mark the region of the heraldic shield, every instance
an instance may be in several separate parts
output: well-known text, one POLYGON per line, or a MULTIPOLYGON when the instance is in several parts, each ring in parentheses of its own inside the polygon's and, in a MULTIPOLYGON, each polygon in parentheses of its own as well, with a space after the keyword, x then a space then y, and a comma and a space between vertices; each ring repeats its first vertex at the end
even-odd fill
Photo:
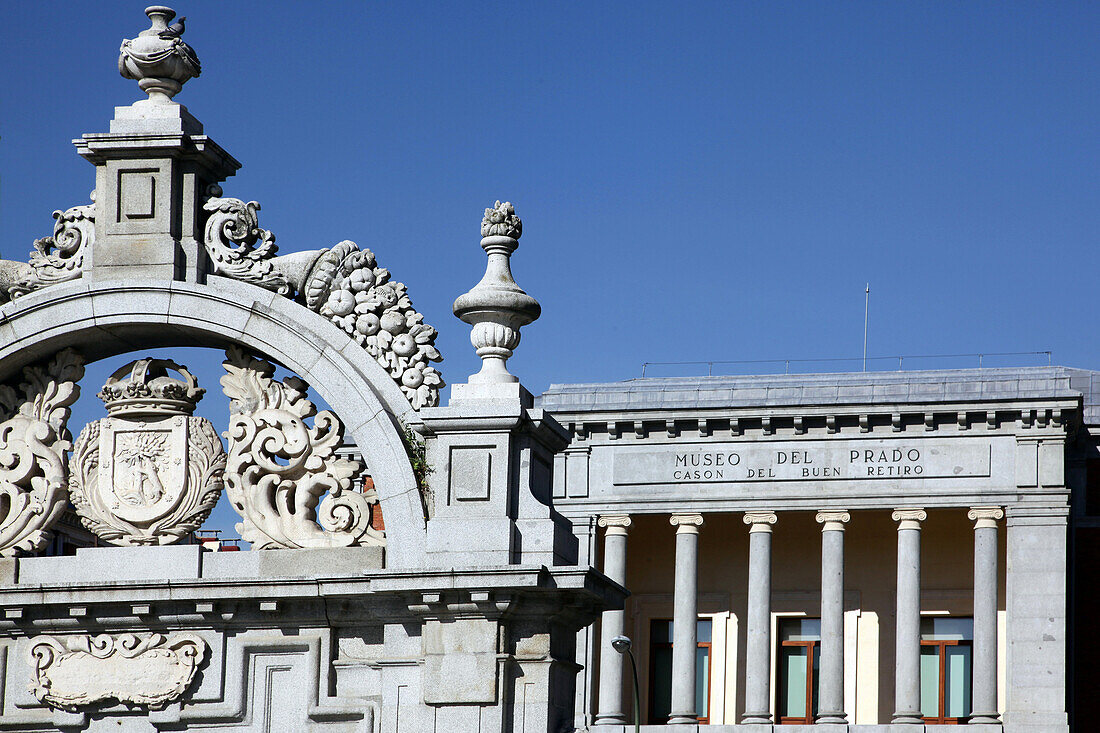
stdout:
POLYGON ((70 474, 70 498, 84 525, 106 542, 118 545, 170 544, 178 541, 200 526, 220 498, 226 457, 216 430, 208 420, 191 415, 204 392, 186 368, 167 360, 141 359, 124 366, 109 378, 99 396, 106 404, 109 416, 86 425, 75 443, 70 474))

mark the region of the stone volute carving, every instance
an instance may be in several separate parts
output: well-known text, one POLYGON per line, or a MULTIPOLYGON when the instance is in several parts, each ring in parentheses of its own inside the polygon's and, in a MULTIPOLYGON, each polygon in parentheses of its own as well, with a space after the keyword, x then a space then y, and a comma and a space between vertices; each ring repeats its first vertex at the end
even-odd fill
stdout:
POLYGON ((93 191, 93 203, 53 212, 55 223, 53 236, 35 240, 29 263, 5 260, 0 260, 0 302, 12 299, 46 286, 79 278, 82 274, 85 254, 92 246, 95 236, 95 208, 93 191))
POLYGON ((288 297, 295 297, 312 311, 322 314, 360 344, 388 372, 415 410, 437 405, 444 381, 431 363, 443 360, 434 344, 437 333, 413 307, 405 284, 391 281, 389 270, 378 266, 374 253, 346 240, 331 248, 301 252, 276 257, 275 235, 258 225, 259 203, 220 197, 221 188, 213 185, 203 209, 209 213, 205 229, 205 246, 216 274, 248 282, 288 297))
POLYGON ((537 319, 542 312, 539 303, 517 285, 510 270, 510 258, 519 245, 518 240, 522 233, 522 224, 511 203, 497 201, 494 207, 486 209, 481 228, 482 239, 481 244, 488 256, 487 268, 482 279, 473 289, 456 299, 453 308, 455 315, 472 326, 471 341, 483 363, 481 371, 470 377, 470 383, 494 383, 519 381, 508 371, 506 362, 520 342, 520 329, 537 319))
POLYGON ((199 527, 215 506, 221 494, 226 455, 214 426, 207 420, 192 414, 204 391, 186 368, 165 359, 139 359, 119 369, 110 377, 99 394, 110 415, 85 426, 75 443, 70 472, 70 498, 84 525, 106 542, 122 546, 172 544, 199 527))
POLYGON ((23 369, 21 383, 16 387, 0 384, 0 526, 0 557, 38 551, 46 545, 51 535, 50 528, 64 510, 67 498, 65 453, 71 446, 69 433, 66 426, 71 406, 79 396, 78 382, 83 376, 83 361, 79 354, 69 349, 59 353, 44 366, 30 366, 23 369))
POLYGON ((72 711, 108 700, 155 709, 160 709, 181 697, 191 685, 196 671, 207 653, 207 644, 200 636, 188 633, 159 634, 155 633, 140 635, 127 633, 119 635, 100 634, 95 636, 84 635, 65 637, 41 636, 31 639, 29 653, 33 674, 29 687, 33 695, 46 705, 72 711))
POLYGON ((171 26, 167 25, 176 15, 173 9, 163 6, 150 6, 144 11, 151 21, 151 27, 139 33, 138 38, 123 40, 118 61, 119 72, 124 78, 137 80, 140 88, 148 94, 150 103, 169 103, 185 82, 201 75, 201 65, 193 49, 182 38, 186 17, 181 17, 179 22, 171 26))
POLYGON ((343 435, 343 423, 329 410, 318 412, 306 395, 308 386, 296 376, 276 381, 272 364, 231 346, 224 364, 227 374, 221 378, 224 393, 231 399, 231 417, 228 432, 229 454, 225 477, 226 492, 243 521, 235 526, 240 536, 258 549, 385 545, 383 533, 370 527, 376 497, 352 489, 353 479, 361 472, 362 462, 335 456, 343 435), (304 421, 314 416, 312 428, 304 421))

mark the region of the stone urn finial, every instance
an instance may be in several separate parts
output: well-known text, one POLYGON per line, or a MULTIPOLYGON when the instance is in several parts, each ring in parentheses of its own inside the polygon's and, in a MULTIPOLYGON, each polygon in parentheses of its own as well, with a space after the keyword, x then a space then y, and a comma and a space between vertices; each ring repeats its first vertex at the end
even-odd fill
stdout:
POLYGON ((506 362, 520 342, 520 328, 536 320, 541 314, 540 304, 516 284, 510 269, 510 256, 518 247, 518 240, 522 232, 522 224, 511 203, 497 201, 494 207, 486 209, 481 228, 481 245, 488 256, 487 268, 481 282, 454 302, 453 311, 458 318, 472 325, 471 341, 483 363, 481 371, 469 378, 470 383, 500 383, 517 382, 518 378, 508 371, 506 362))
POLYGON ((156 103, 170 103, 172 97, 181 90, 183 83, 201 74, 201 65, 194 51, 180 36, 184 33, 186 17, 181 17, 176 24, 167 25, 176 15, 173 9, 163 6, 150 6, 144 11, 152 23, 150 28, 140 33, 136 39, 124 39, 120 48, 119 65, 120 74, 125 78, 137 80, 140 88, 149 95, 149 101, 156 103))

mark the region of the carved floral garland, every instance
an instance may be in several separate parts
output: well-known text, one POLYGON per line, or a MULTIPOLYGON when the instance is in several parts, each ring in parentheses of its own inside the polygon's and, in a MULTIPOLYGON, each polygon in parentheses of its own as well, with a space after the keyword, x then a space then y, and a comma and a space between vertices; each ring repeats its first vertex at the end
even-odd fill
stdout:
POLYGON ((343 425, 332 411, 319 412, 306 397, 307 386, 300 378, 273 379, 274 365, 249 355, 238 347, 229 348, 224 366, 228 373, 220 379, 224 392, 231 400, 231 421, 224 435, 229 441, 228 461, 224 476, 226 492, 243 521, 235 526, 241 537, 258 549, 385 545, 384 534, 370 527, 375 496, 356 492, 352 487, 353 478, 363 469, 360 461, 336 457, 335 450, 342 443, 343 425), (312 428, 304 420, 314 416, 312 428))
POLYGON ((31 366, 23 369, 23 380, 17 388, 0 384, 0 480, 0 557, 40 551, 50 540, 50 528, 64 510, 67 500, 67 472, 65 453, 71 446, 71 437, 66 426, 71 406, 79 396, 79 381, 84 373, 82 357, 70 348, 59 353, 45 366, 31 366))

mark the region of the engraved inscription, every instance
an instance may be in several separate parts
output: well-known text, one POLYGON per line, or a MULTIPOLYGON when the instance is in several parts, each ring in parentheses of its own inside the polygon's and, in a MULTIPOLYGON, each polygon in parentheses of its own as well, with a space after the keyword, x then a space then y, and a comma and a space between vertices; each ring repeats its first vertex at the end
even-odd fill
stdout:
POLYGON ((763 444, 714 444, 617 448, 614 460, 614 483, 618 485, 701 482, 782 481, 912 479, 958 477, 986 477, 990 475, 991 444, 987 441, 924 441, 864 440, 819 442, 806 441, 763 444))

